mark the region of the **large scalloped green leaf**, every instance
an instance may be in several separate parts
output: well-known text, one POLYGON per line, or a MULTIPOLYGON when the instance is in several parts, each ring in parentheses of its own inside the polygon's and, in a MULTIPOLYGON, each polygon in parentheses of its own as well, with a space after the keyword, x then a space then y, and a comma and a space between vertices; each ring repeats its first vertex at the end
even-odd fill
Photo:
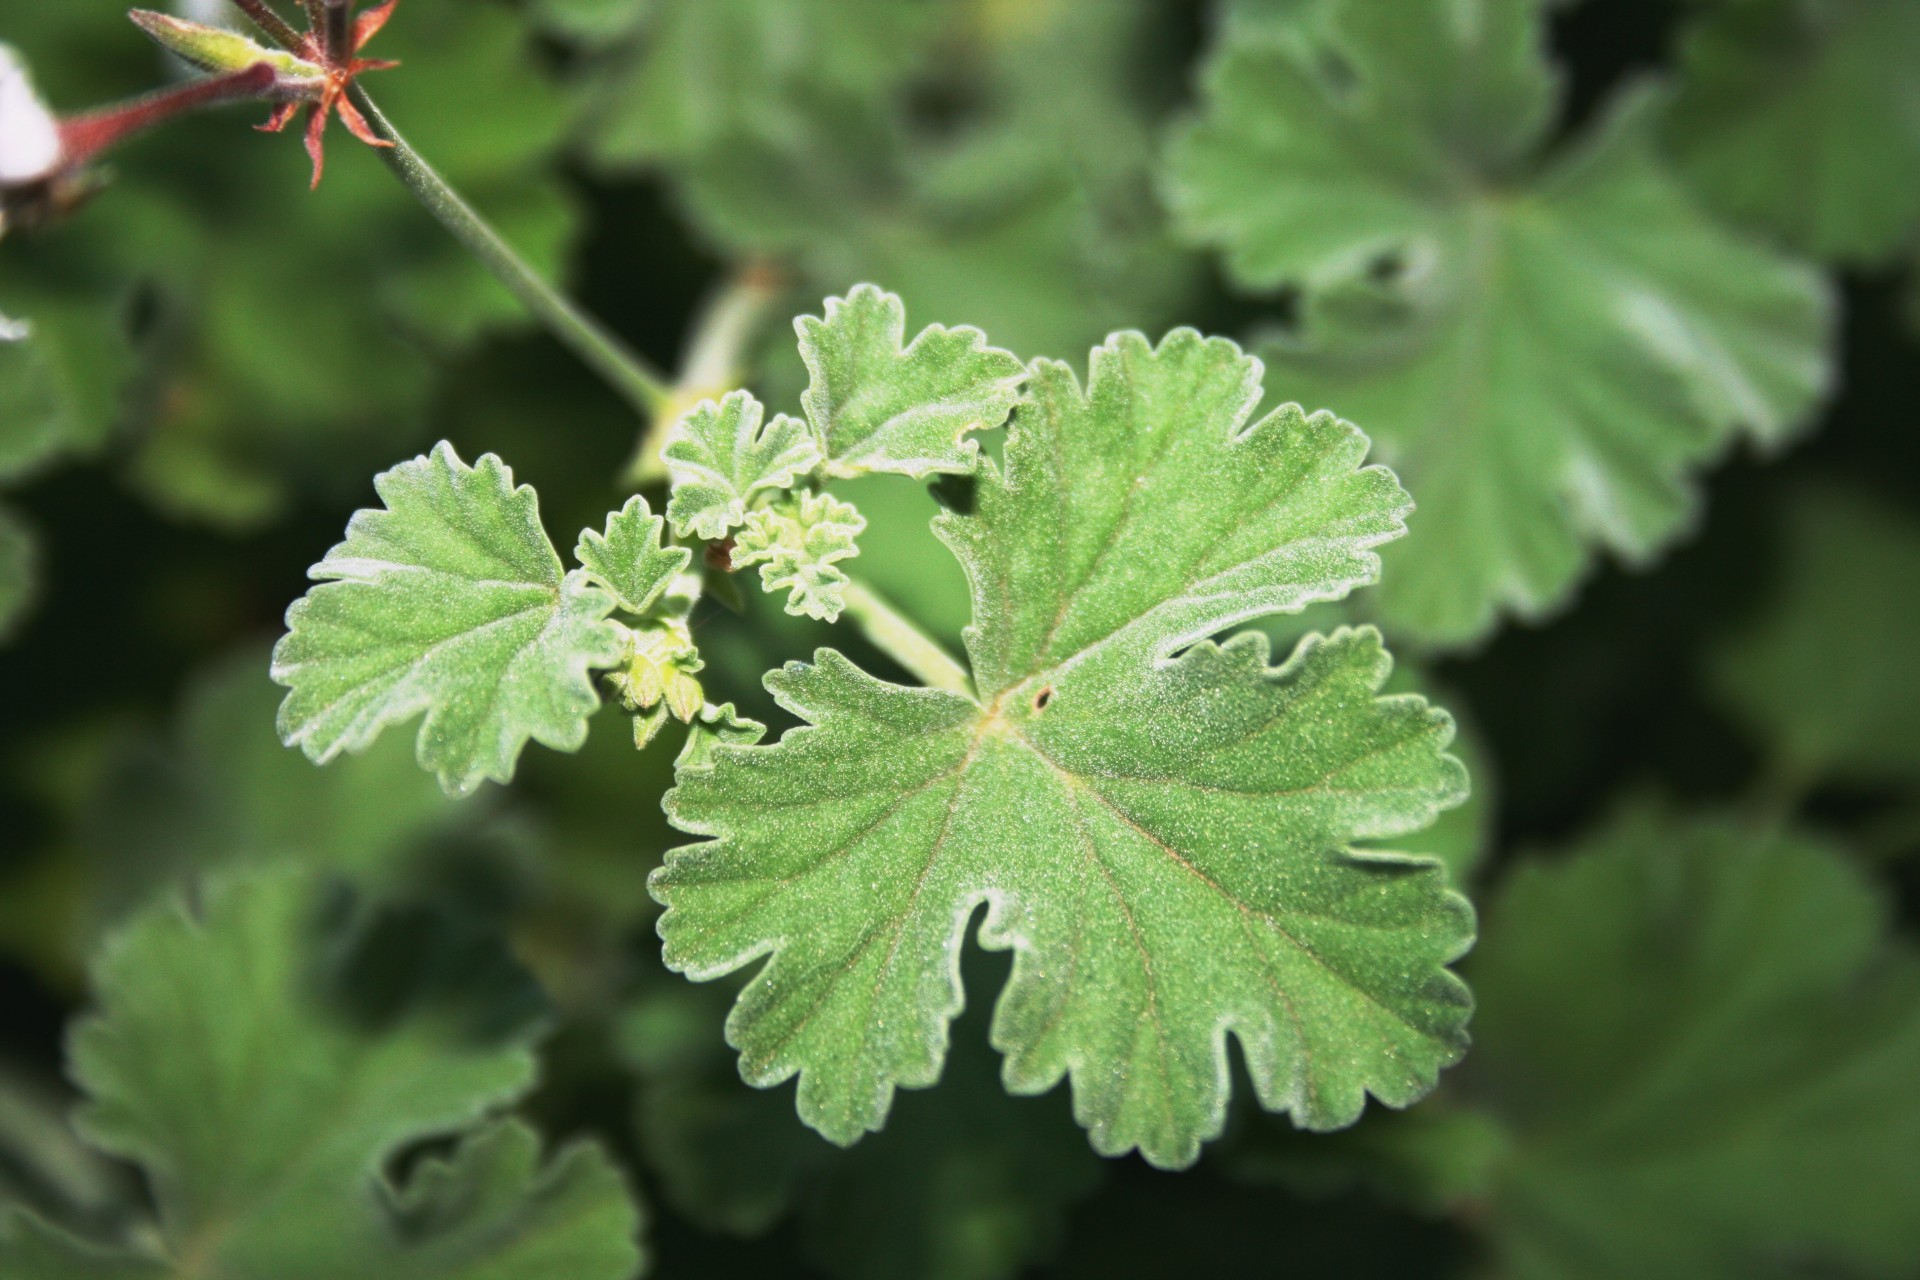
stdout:
POLYGON ((941 1072, 949 1023, 963 1002, 956 960, 972 913, 985 903, 982 944, 1016 953, 992 1026, 1010 1090, 1033 1094, 1072 1076, 1076 1114, 1105 1154, 1137 1148, 1156 1165, 1185 1166, 1223 1122, 1228 1030, 1242 1045, 1261 1103, 1315 1129, 1351 1123, 1369 1093, 1396 1107, 1416 1101, 1464 1048, 1468 995, 1445 968, 1471 941, 1471 913, 1436 862, 1352 847, 1417 830, 1465 794, 1463 770, 1444 753, 1452 723, 1417 697, 1377 698, 1388 662, 1371 630, 1311 638, 1278 669, 1257 634, 1216 645, 1206 638, 1253 617, 1340 596, 1375 575, 1374 546, 1399 533, 1408 502, 1389 472, 1361 465, 1367 441, 1346 422, 1286 405, 1254 423, 1259 367, 1231 343, 1180 330, 1155 348, 1134 333, 1094 351, 1086 390, 1063 364, 1038 362, 1008 436, 1004 467, 983 463, 975 514, 943 516, 937 527, 969 572, 976 608, 967 639, 980 699, 883 683, 829 649, 767 677, 768 688, 806 724, 769 747, 718 747, 706 768, 684 770, 667 806, 677 825, 715 840, 675 851, 652 879, 670 966, 705 979, 769 956, 728 1020, 745 1079, 768 1086, 798 1074, 801 1117, 842 1144, 883 1123, 895 1088, 931 1085, 941 1072))
POLYGON ((1367 430, 1418 500, 1420 536, 1394 549, 1376 608, 1391 630, 1442 646, 1477 640, 1505 614, 1534 619, 1564 606, 1600 548, 1644 564, 1690 524, 1698 504, 1688 476, 1740 438, 1776 445, 1801 425, 1826 383, 1830 310, 1823 281, 1809 269, 1741 239, 1699 212, 1658 160, 1650 102, 1632 92, 1574 147, 1540 158, 1555 99, 1537 0, 1412 0, 1395 6, 1331 0, 1280 39, 1237 26, 1208 69, 1203 112, 1173 147, 1168 188, 1183 225, 1194 238, 1220 247, 1241 285, 1305 289, 1298 329, 1266 350, 1277 381, 1308 405, 1332 405, 1367 430))
POLYGON ((142 913, 106 947, 94 969, 102 1009, 75 1030, 71 1048, 74 1074, 89 1096, 76 1121, 94 1145, 141 1166, 155 1195, 156 1220, 135 1242, 84 1243, 26 1213, 0 1212, 0 1269, 12 1280, 102 1280, 107 1277, 335 1280, 344 1276, 406 1276, 429 1280, 626 1280, 638 1270, 637 1212, 611 1162, 595 1148, 575 1145, 541 1167, 538 1138, 519 1122, 485 1119, 531 1087, 536 1067, 524 1033, 498 1043, 477 1039, 463 1021, 421 1004, 371 1026, 337 991, 340 941, 326 927, 326 897, 307 876, 282 875, 215 882, 193 910, 169 901, 142 913), (386 1163, 411 1143, 464 1134, 449 1157, 427 1161, 399 1187, 386 1180, 386 1163))

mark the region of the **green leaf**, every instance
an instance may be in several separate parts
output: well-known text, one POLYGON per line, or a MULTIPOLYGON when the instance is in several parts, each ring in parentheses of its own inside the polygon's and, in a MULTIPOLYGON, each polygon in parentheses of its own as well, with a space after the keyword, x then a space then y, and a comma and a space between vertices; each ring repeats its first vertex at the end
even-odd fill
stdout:
POLYGON ((290 690, 278 719, 283 740, 322 764, 343 751, 362 751, 387 727, 426 712, 418 737, 418 759, 453 794, 466 793, 483 780, 507 781, 528 738, 560 750, 578 750, 599 700, 590 670, 617 666, 625 656, 623 629, 606 618, 616 601, 579 571, 566 574, 539 521, 536 496, 493 454, 468 468, 444 441, 431 453, 382 473, 374 482, 386 508, 357 511, 342 542, 309 571, 321 583, 287 611, 288 632, 274 649, 273 677, 290 690))
POLYGON ((922 478, 937 473, 962 473, 972 471, 979 448, 967 433, 1000 427, 1017 401, 1026 370, 1012 353, 988 346, 981 330, 930 325, 905 344, 905 307, 899 298, 870 285, 859 285, 844 298, 828 298, 824 318, 807 316, 795 321, 801 355, 812 377, 802 403, 830 475, 851 476, 879 470, 922 478))
POLYGON ((663 545, 664 517, 653 515, 645 499, 636 495, 618 512, 609 514, 604 533, 584 530, 573 554, 592 582, 613 594, 619 608, 637 616, 645 613, 690 563, 692 553, 687 549, 663 545))
POLYGON ((678 533, 716 541, 746 520, 750 504, 759 493, 787 491, 821 464, 821 455, 805 424, 782 413, 762 427, 763 407, 748 391, 733 391, 718 404, 705 400, 675 424, 662 451, 673 491, 666 512, 678 533))
POLYGON ((1471 1089, 1510 1128, 1510 1150, 1492 1187, 1475 1194, 1475 1216, 1492 1238, 1502 1274, 1517 1277, 1640 1276, 1698 1280, 1793 1274, 1911 1274, 1919 1266, 1920 1110, 1920 966, 1911 948, 1888 938, 1888 905, 1836 849, 1803 835, 1765 833, 1737 823, 1640 813, 1614 823, 1566 858, 1523 866, 1490 909, 1472 973, 1479 999, 1471 1089))
POLYGON ((32 534, 6 506, 0 506, 0 643, 10 639, 31 605, 37 588, 37 551, 32 534))
POLYGON ((1257 365, 1234 346, 1184 330, 1154 348, 1132 333, 1095 350, 1085 393, 1065 365, 1037 362, 1001 467, 983 462, 975 514, 942 516, 938 528, 967 569, 976 605, 967 643, 981 700, 879 682, 830 649, 767 677, 769 690, 806 724, 772 746, 717 749, 710 769, 685 772, 666 803, 677 826, 715 840, 674 851, 652 879, 669 966, 706 980, 770 955, 728 1019, 745 1080, 764 1087, 798 1074, 801 1118, 841 1144, 883 1124, 895 1089, 933 1084, 962 995, 955 960, 974 909, 987 903, 981 943, 1017 954, 992 1025, 1011 1091, 1037 1094, 1072 1075, 1076 1113, 1103 1154, 1137 1148, 1156 1165, 1188 1165, 1223 1120, 1228 1029, 1239 1039, 1261 1103, 1315 1129, 1351 1123, 1368 1093, 1395 1107, 1412 1104, 1463 1051, 1468 994, 1443 966, 1469 945, 1472 915, 1433 861, 1354 849, 1353 844, 1415 831, 1465 795, 1463 770, 1443 752, 1452 724, 1416 697, 1376 698, 1389 664, 1371 630, 1311 638, 1277 670, 1257 634, 1217 645, 1205 639, 1243 620, 1341 595, 1375 574, 1374 545, 1399 533, 1408 500, 1387 471, 1360 467, 1367 443, 1349 424, 1287 405, 1249 426, 1260 393, 1257 365))
POLYGON ((1920 526, 1909 514, 1855 490, 1805 486, 1782 503, 1784 559, 1774 591, 1760 615, 1725 639, 1711 655, 1710 682, 1722 702, 1773 755, 1776 776, 1800 784, 1834 781, 1920 786, 1920 676, 1910 655, 1913 638, 1920 635, 1920 597, 1911 587, 1920 580, 1920 526))
POLYGON ((735 542, 731 559, 736 568, 759 564, 763 589, 770 593, 789 592, 784 607, 788 614, 835 621, 844 607, 844 589, 849 580, 836 563, 859 553, 855 540, 867 525, 856 508, 827 494, 802 490, 778 505, 753 511, 735 542))
POLYGON ((676 762, 676 768, 681 771, 705 769, 712 765, 715 748, 722 745, 752 745, 759 742, 766 732, 766 726, 757 721, 739 715, 731 702, 717 706, 707 703, 688 725, 688 734, 676 762))
POLYGON ((1681 81, 1665 136, 1687 177, 1712 206, 1809 252, 1859 264, 1889 259, 1920 227, 1920 98, 1912 68, 1920 61, 1920 9, 1905 0, 1745 0, 1716 6, 1703 13, 1681 47, 1681 81))
POLYGON ((1417 537, 1395 551, 1376 609, 1389 628, 1436 645, 1462 645, 1485 635, 1504 614, 1534 620, 1565 606, 1599 547, 1643 565, 1692 522, 1697 503, 1688 475, 1740 437, 1777 445, 1801 424, 1827 383, 1831 307, 1817 274, 1732 235, 1698 211, 1656 158, 1649 98, 1630 93, 1584 141, 1542 162, 1534 158, 1552 121, 1553 81, 1543 57, 1543 16, 1534 0, 1417 0, 1390 6, 1330 0, 1321 17, 1286 40, 1244 38, 1224 45, 1206 77, 1204 111, 1173 149, 1168 190, 1189 234, 1225 250, 1232 275, 1249 288, 1293 284, 1307 291, 1300 328, 1266 350, 1275 383, 1307 405, 1331 405, 1366 429, 1418 500, 1417 537))
POLYGON ((170 902, 146 911, 106 947, 94 971, 101 1011, 78 1026, 71 1043, 73 1072, 89 1097, 76 1122, 95 1146, 143 1167, 154 1193, 158 1219, 136 1245, 86 1245, 27 1217, 0 1221, 0 1264, 10 1278, 269 1276, 284 1280, 390 1275, 488 1280, 549 1275, 620 1280, 635 1274, 637 1213, 610 1163, 598 1150, 576 1146, 539 1170, 536 1137, 517 1122, 482 1122, 532 1086, 536 1066, 524 1034, 501 1044, 482 1043, 430 1006, 404 1009, 383 1026, 361 1025, 331 990, 323 899, 306 876, 284 875, 214 882, 196 912, 170 902), (428 1161, 401 1187, 383 1174, 397 1152, 426 1138, 467 1134, 448 1159, 428 1161))

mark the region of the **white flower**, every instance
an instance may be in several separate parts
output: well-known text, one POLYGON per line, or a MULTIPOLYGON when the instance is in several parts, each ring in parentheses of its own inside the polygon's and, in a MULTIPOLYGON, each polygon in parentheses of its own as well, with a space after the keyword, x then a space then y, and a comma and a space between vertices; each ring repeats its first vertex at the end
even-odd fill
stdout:
POLYGON ((31 185, 50 176, 59 166, 62 156, 62 145, 57 121, 35 90, 24 65, 11 47, 0 43, 0 187, 31 185))

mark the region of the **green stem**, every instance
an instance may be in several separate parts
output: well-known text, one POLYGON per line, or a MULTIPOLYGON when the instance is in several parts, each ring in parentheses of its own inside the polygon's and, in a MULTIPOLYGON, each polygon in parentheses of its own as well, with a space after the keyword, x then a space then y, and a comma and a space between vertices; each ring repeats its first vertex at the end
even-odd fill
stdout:
POLYGON ((845 612, 870 642, 924 684, 972 699, 976 696, 969 673, 943 646, 897 610, 881 596, 858 580, 851 580, 844 589, 845 612))
POLYGON ((623 479, 633 488, 665 483, 669 476, 661 453, 669 433, 682 414, 704 399, 718 399, 740 383, 746 349, 761 330, 770 307, 780 294, 779 274, 764 264, 750 263, 729 277, 701 307, 674 383, 672 407, 656 414, 642 435, 623 479))
POLYGON ((355 88, 356 101, 383 137, 395 145, 381 151, 390 168, 462 245, 530 310, 554 337, 568 347, 644 418, 651 419, 663 413, 672 401, 672 392, 665 380, 620 340, 541 277, 406 141, 363 90, 355 88))

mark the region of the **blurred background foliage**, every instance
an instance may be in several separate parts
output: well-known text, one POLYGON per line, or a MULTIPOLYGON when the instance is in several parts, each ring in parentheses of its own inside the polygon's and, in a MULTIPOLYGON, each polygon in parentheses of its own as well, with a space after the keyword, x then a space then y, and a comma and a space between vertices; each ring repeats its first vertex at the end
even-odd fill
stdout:
MULTIPOLYGON (((645 1201, 655 1274, 999 1277, 1158 1274, 1704 1276, 1920 1274, 1920 665, 1920 470, 1912 464, 1920 249, 1920 4, 1910 0, 1515 0, 1467 7, 1545 26, 1503 65, 1520 104, 1463 135, 1442 113, 1481 65, 1427 46, 1427 79, 1338 171, 1263 169, 1254 229, 1306 266, 1249 270, 1243 242, 1190 226, 1178 152, 1240 66, 1314 65, 1334 103, 1392 56, 1358 41, 1368 0, 406 0, 372 52, 406 64, 368 82, 399 127, 529 256, 664 368, 679 367, 714 313, 743 324, 738 379, 779 403, 802 382, 785 320, 866 279, 903 294, 913 323, 975 324, 1015 352, 1073 360, 1112 329, 1188 325, 1270 343, 1269 397, 1323 401, 1409 453, 1408 486, 1474 448, 1457 407, 1396 361, 1446 327, 1458 292, 1423 293, 1418 259, 1297 251, 1368 231, 1324 200, 1294 225, 1272 211, 1404 166, 1419 133, 1524 187, 1651 83, 1632 178, 1659 198, 1609 213, 1655 257, 1723 252, 1745 272, 1714 305, 1736 326, 1785 304, 1792 341, 1749 360, 1790 385, 1762 415, 1690 399, 1565 316, 1510 324, 1541 414, 1608 415, 1653 438, 1659 514, 1630 536, 1590 528, 1550 558, 1552 581, 1462 622, 1383 603, 1402 687, 1430 692, 1461 718, 1476 798, 1413 844, 1442 858, 1483 909, 1475 1054, 1422 1106, 1319 1139, 1243 1106, 1197 1170, 1175 1176, 1091 1155, 1062 1095, 1011 1100, 996 1082, 982 1007, 967 1011, 942 1085, 901 1099, 887 1131, 843 1153, 798 1125, 789 1093, 741 1086, 720 1035, 730 984, 696 988, 661 970, 643 878, 676 839, 657 809, 671 755, 635 752, 613 712, 578 757, 531 752, 513 786, 451 803, 412 762, 407 733, 322 770, 276 745, 265 646, 376 471, 447 437, 467 458, 494 449, 540 491, 550 531, 596 524, 618 501, 640 423, 538 332, 366 151, 336 135, 325 184, 310 194, 299 146, 248 132, 262 109, 229 106, 138 141, 112 157, 112 185, 62 226, 0 243, 0 310, 34 322, 34 340, 0 348, 0 1197, 105 1239, 142 1214, 143 1184, 66 1131, 61 1041, 105 938, 214 871, 321 878, 416 926, 369 962, 376 981, 449 944, 516 1054, 543 1025, 542 1074, 519 1108, 551 1138, 595 1137, 645 1201)), ((0 30, 63 112, 143 91, 176 74, 108 0, 8 6, 0 30)), ((934 498, 912 483, 874 477, 847 487, 870 521, 859 568, 949 640, 968 620, 961 574, 924 525, 934 498)), ((780 727, 759 673, 844 633, 784 616, 750 592, 743 609, 700 616, 711 691, 780 727)), ((1468 553, 1415 518, 1389 569, 1429 596, 1468 553)), ((1312 103, 1247 125, 1278 156, 1315 128, 1312 103)), ((1431 221, 1443 285, 1453 192, 1412 200, 1414 237, 1431 221)), ((463 1171, 522 1142, 513 1129, 462 1146, 463 1171)), ((1005 957, 971 955, 977 992, 998 985, 1005 957)))

